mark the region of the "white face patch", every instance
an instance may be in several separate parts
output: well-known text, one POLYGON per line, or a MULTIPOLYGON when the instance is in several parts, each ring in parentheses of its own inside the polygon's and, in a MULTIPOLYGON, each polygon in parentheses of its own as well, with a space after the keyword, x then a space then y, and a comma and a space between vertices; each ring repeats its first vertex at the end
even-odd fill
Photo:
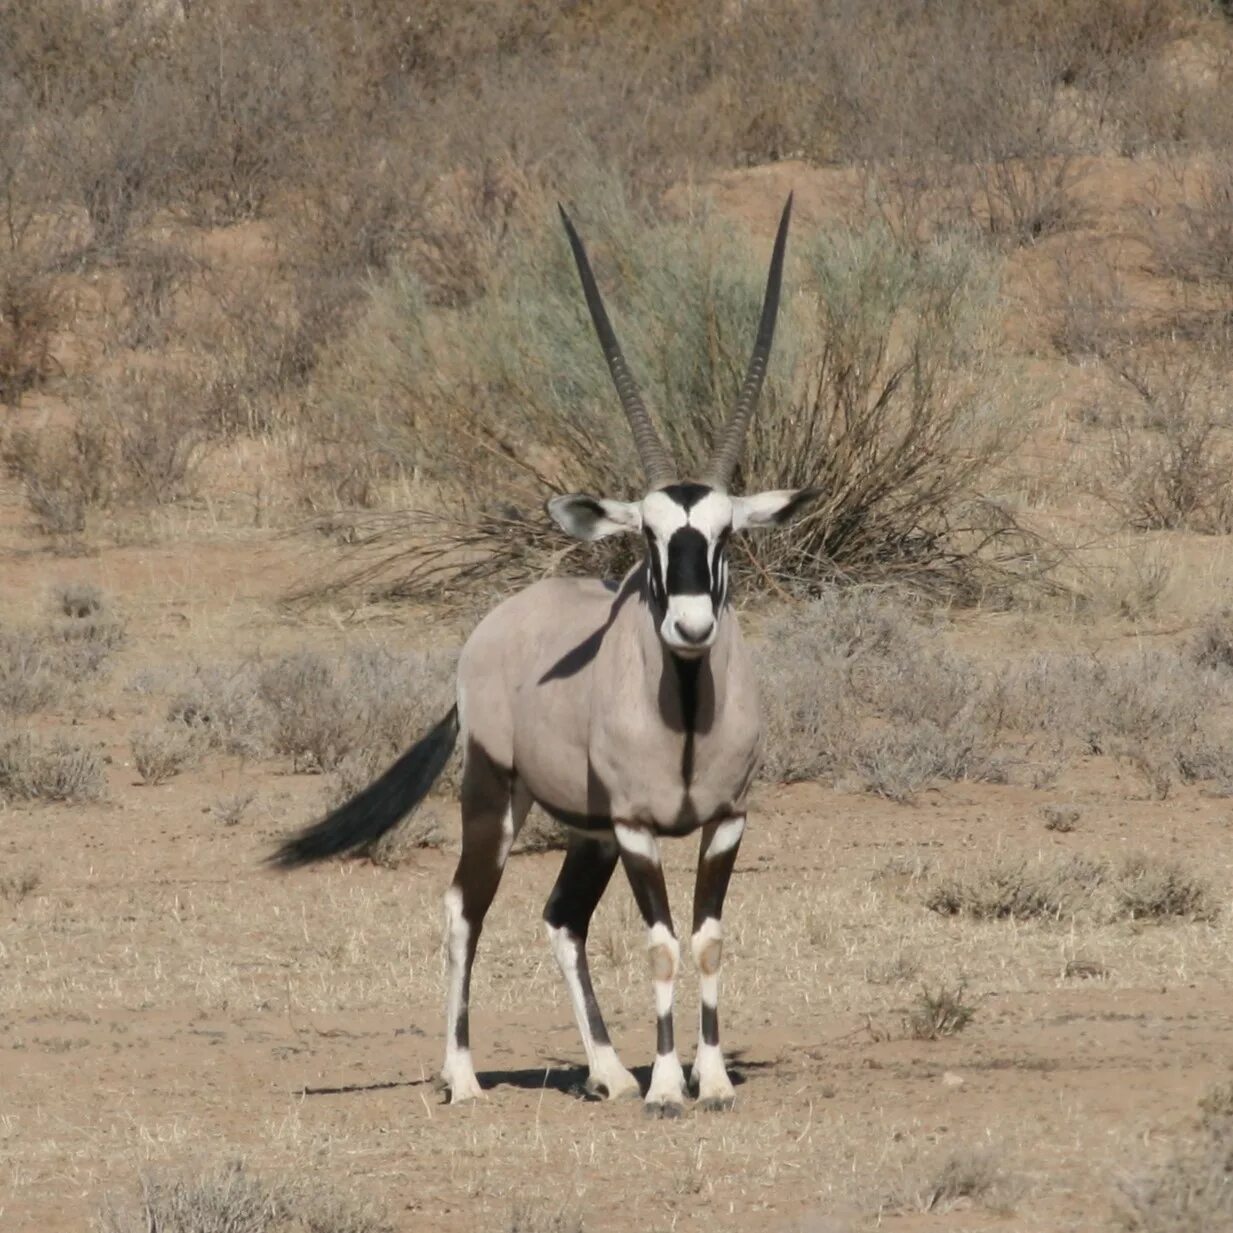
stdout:
POLYGON ((715 642, 726 598, 727 570, 722 544, 732 529, 734 506, 728 494, 685 482, 649 493, 640 505, 642 526, 648 542, 652 593, 665 611, 659 630, 662 641, 678 656, 693 659, 706 653, 715 642))

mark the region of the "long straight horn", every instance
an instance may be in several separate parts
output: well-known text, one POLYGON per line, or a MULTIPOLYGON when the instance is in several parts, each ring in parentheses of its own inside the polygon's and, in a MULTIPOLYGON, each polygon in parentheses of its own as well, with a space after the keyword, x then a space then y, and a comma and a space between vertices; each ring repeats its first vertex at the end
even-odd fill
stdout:
POLYGON ((599 341, 621 403, 630 424, 637 449, 649 483, 653 488, 674 482, 677 469, 657 432, 626 363, 604 305, 583 244, 563 207, 559 206, 560 214, 570 242, 586 300, 599 341))
POLYGON ((741 453, 747 430, 757 404, 767 370, 774 334, 781 288, 783 264, 793 199, 790 192, 783 210, 776 235, 758 330, 753 351, 742 386, 732 412, 717 441, 707 480, 716 488, 725 489, 730 481, 741 453))

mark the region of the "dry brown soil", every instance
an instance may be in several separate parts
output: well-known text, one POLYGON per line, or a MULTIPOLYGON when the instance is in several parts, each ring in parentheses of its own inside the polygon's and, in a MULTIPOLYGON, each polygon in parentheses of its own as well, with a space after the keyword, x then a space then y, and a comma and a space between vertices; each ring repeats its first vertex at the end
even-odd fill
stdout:
MULTIPOLYGON (((49 1232, 84 1229, 106 1193, 132 1193, 142 1169, 195 1169, 236 1155, 270 1177, 315 1173, 343 1192, 382 1201, 398 1230, 508 1230, 517 1212, 581 1219, 583 1229, 859 1229, 1091 1229, 1109 1227, 1116 1185, 1194 1129, 1198 1096, 1227 1073, 1233 1042, 1230 911, 1212 925, 974 923, 940 918, 921 906, 927 880, 1007 853, 1147 851, 1201 867, 1226 902, 1233 875, 1229 803, 1185 788, 1164 802, 1149 801, 1134 774, 1094 761, 1046 792, 962 784, 924 793, 913 807, 809 786, 761 789, 729 901, 722 1021, 739 1085, 734 1111, 649 1121, 637 1103, 591 1103, 581 1096, 581 1049, 538 916, 560 856, 514 856, 482 942, 472 1029, 485 1100, 472 1108, 443 1107, 430 1082, 441 1052, 440 896, 451 874, 457 809, 441 804, 452 842, 394 871, 355 861, 282 876, 260 866, 273 841, 319 811, 322 781, 277 764, 209 763, 157 788, 139 784, 126 739, 149 703, 124 687, 136 671, 262 647, 414 646, 425 636, 414 623, 352 613, 331 620, 282 617, 273 601, 306 566, 296 541, 204 536, 178 549, 160 541, 67 561, 24 550, 14 523, 5 556, 4 619, 35 619, 51 582, 68 576, 103 583, 128 618, 130 634, 106 688, 52 718, 110 754, 108 799, 101 806, 10 806, 0 814, 0 870, 37 874, 35 888, 0 905, 0 1228, 49 1232), (965 981, 976 1018, 960 1036, 933 1042, 908 1039, 902 1013, 921 989, 965 981), (1006 1179, 992 1199, 930 1205, 931 1187, 950 1153, 989 1149, 1006 1179), (1061 799, 1082 809, 1079 829, 1064 835, 1044 829, 1040 806, 1061 799), (257 796, 239 825, 224 826, 209 806, 243 788, 257 796), (1066 977, 1072 959, 1103 964, 1104 979, 1066 977)), ((620 1051, 644 1079, 654 1044, 650 991, 630 894, 615 883, 592 932, 596 982, 620 1051)), ((669 851, 678 918, 685 919, 692 843, 669 851)), ((689 1058, 696 1001, 688 972, 679 1013, 689 1058)))

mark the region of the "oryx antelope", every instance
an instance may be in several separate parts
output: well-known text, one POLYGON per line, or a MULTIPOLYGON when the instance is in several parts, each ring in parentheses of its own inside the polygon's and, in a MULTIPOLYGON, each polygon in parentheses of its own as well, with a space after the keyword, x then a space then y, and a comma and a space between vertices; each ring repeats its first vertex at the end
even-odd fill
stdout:
POLYGON ((639 1092, 636 1080, 617 1057, 595 997, 585 952, 589 921, 620 860, 646 926, 657 1018, 657 1051, 646 1100, 649 1110, 672 1115, 682 1108, 686 1083, 674 1042, 673 1001, 680 954, 660 861, 659 839, 701 831, 691 938, 691 952, 700 974, 700 1035, 691 1076, 706 1107, 727 1107, 734 1095, 719 1043, 718 1004, 722 906, 745 826, 746 799, 759 759, 761 728, 757 687, 728 594, 728 543, 733 532, 784 523, 815 494, 806 488, 735 497, 727 491, 765 375, 774 332, 792 197, 788 198, 778 227, 754 350, 740 393, 703 477, 682 481, 630 376, 582 244, 563 209, 562 215, 590 313, 646 473, 647 495, 633 502, 573 493, 549 500, 548 513, 566 533, 587 541, 623 532, 645 536, 645 557, 620 583, 550 577, 505 600, 480 622, 460 653, 456 706, 369 788, 285 844, 272 859, 287 868, 359 847, 392 828, 425 797, 460 735, 466 751, 461 792, 462 852, 445 900, 448 979, 446 1051, 441 1078, 455 1103, 480 1095, 469 1042, 469 985, 478 938, 515 838, 533 801, 570 828, 569 849, 544 911, 550 944, 567 984, 589 1068, 588 1091, 612 1097, 639 1092))

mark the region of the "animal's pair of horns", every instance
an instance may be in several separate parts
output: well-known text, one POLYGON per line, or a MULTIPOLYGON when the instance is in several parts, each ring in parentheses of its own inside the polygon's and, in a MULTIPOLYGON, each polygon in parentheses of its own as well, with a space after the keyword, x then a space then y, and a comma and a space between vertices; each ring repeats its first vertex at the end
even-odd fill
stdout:
MULTIPOLYGON (((586 301, 621 404, 627 416, 647 478, 653 489, 670 483, 677 478, 676 467, 649 414, 626 363, 604 305, 583 244, 563 207, 559 208, 578 269, 586 301)), ((793 198, 789 193, 778 225, 755 345, 736 403, 715 445, 712 460, 703 478, 715 488, 726 489, 738 462, 748 426, 756 406, 766 374, 775 329, 782 279, 782 271, 793 198)))

